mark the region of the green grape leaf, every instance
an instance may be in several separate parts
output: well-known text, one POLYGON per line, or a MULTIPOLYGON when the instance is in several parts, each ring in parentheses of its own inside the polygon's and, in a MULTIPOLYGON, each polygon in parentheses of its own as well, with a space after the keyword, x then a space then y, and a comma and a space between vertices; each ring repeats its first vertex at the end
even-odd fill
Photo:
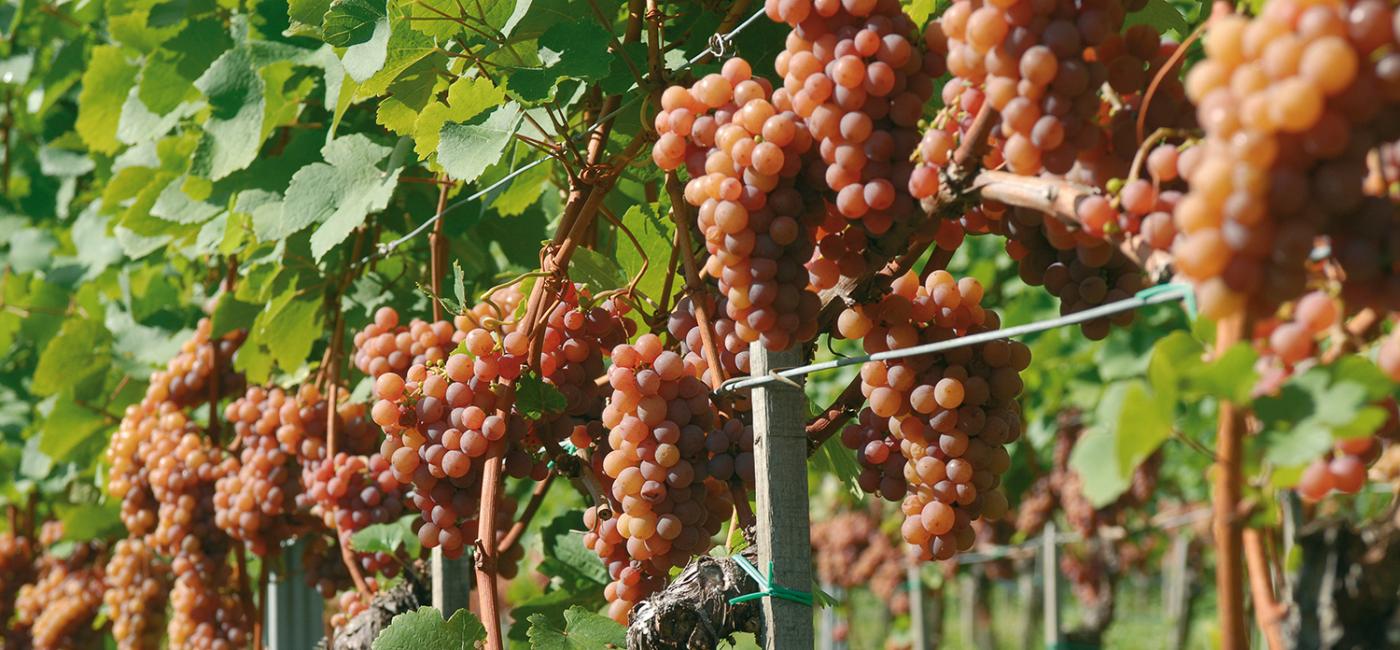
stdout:
POLYGON ((600 589, 610 581, 607 569, 597 555, 583 545, 582 536, 585 531, 581 511, 573 510, 559 515, 540 531, 543 557, 539 567, 540 573, 560 580, 561 588, 570 590, 587 589, 600 589))
POLYGON ((491 165, 500 160, 516 131, 521 119, 519 107, 513 103, 507 103, 480 119, 467 123, 445 123, 441 129, 437 151, 439 164, 454 179, 467 183, 474 181, 491 165))
POLYGON ((346 48, 341 57, 341 61, 350 78, 357 82, 365 82, 383 69, 388 59, 388 45, 392 32, 388 19, 384 18, 375 23, 373 34, 369 40, 346 48))
POLYGON ((323 41, 335 47, 348 47, 369 41, 375 33, 377 23, 386 18, 386 3, 382 0, 333 0, 326 11, 321 24, 323 41))
POLYGON ((204 133, 191 165, 192 172, 213 180, 218 180, 246 167, 256 158, 262 142, 261 136, 265 107, 263 80, 257 73, 246 49, 236 48, 221 55, 194 84, 207 98, 212 112, 204 127, 204 133))
POLYGON ((539 199, 546 189, 550 173, 549 160, 529 168, 516 177, 505 189, 495 196, 490 205, 502 217, 520 216, 539 199))
POLYGON ((529 637, 533 650, 596 650, 602 648, 623 648, 627 647, 626 628, 611 619, 575 605, 564 612, 565 624, 562 628, 542 614, 535 614, 527 618, 530 624, 529 637))
POLYGON ((63 525, 63 541, 82 542, 108 538, 125 533, 125 528, 121 520, 119 502, 114 500, 105 504, 82 504, 65 512, 61 518, 63 525))
POLYGON ((414 125, 415 151, 421 160, 437 155, 440 139, 440 133, 447 122, 465 122, 481 114, 489 107, 499 105, 504 98, 504 94, 487 79, 462 77, 453 82, 448 89, 447 102, 434 101, 423 108, 414 125))
POLYGON ((612 37, 604 27, 591 20, 570 20, 553 25, 540 36, 538 43, 541 67, 516 70, 507 79, 507 87, 520 101, 530 104, 545 101, 553 97, 556 85, 563 79, 594 81, 605 79, 611 74, 613 55, 607 50, 612 37))
POLYGON ((412 527, 418 515, 405 515, 396 521, 371 525, 355 533, 350 539, 351 547, 356 551, 366 553, 376 553, 380 552, 394 554, 402 550, 410 557, 417 557, 421 550, 421 542, 412 527))
POLYGON ((212 325, 212 336, 217 337, 236 330, 249 328, 262 310, 261 305, 240 301, 231 293, 225 293, 220 298, 211 317, 212 325))
POLYGON ((138 68, 128 63, 121 48, 111 45, 100 45, 94 48, 87 68, 82 77, 81 90, 78 97, 78 113, 75 129, 89 149, 97 153, 112 154, 118 151, 121 145, 116 136, 121 112, 128 93, 136 81, 138 68))
POLYGON ((1084 495, 1097 507, 1108 504, 1115 500, 1131 486, 1130 476, 1126 476, 1117 470, 1119 465, 1115 437, 1111 431, 1095 426, 1088 429, 1076 443, 1071 453, 1070 467, 1076 471, 1081 478, 1084 495))
POLYGON ((543 381, 531 370, 520 375, 516 383, 516 405, 522 415, 528 419, 537 420, 547 415, 562 412, 567 406, 567 401, 563 394, 555 387, 543 381))
POLYGON ((331 6, 330 0, 288 0, 288 15, 291 30, 297 35, 317 36, 322 28, 325 16, 331 6))
MULTIPOLYGON (((95 204, 90 204, 89 208, 80 213, 74 221, 70 234, 77 253, 76 258, 78 262, 86 267, 85 280, 91 280, 97 277, 106 269, 121 260, 123 255, 120 245, 107 234, 107 220, 98 214, 95 204)), ((9 347, 0 342, 0 350, 9 347)))
POLYGON ((475 615, 465 609, 455 612, 449 620, 444 620, 442 615, 436 608, 422 607, 415 611, 396 615, 392 620, 388 628, 384 629, 372 644, 372 650, 472 650, 476 642, 484 640, 486 636, 485 629, 475 615))
POLYGON ((33 376, 32 391, 39 395, 51 395, 72 387, 95 373, 105 369, 111 343, 111 335, 98 321, 80 318, 66 320, 62 327, 43 349, 33 376))
POLYGON ((1260 440, 1267 461, 1287 467, 1306 464, 1331 449, 1336 441, 1373 434, 1386 420, 1385 411, 1373 404, 1386 394, 1388 385, 1372 362, 1358 357, 1349 357, 1327 366, 1316 366, 1291 378, 1280 387, 1276 395, 1260 396, 1254 401, 1255 413, 1263 424, 1260 440))
MULTIPOLYGON (((617 263, 598 252, 584 248, 577 248, 570 260, 569 273, 571 280, 587 285, 591 293, 596 294, 603 291, 620 288, 626 285, 629 280, 617 263)), ((624 245, 630 246, 630 242, 624 245)))
POLYGON ((932 16, 938 6, 938 0, 913 0, 905 3, 904 10, 907 15, 912 19, 915 25, 922 26, 926 24, 930 16, 932 16))
POLYGON ((253 214, 256 229, 259 222, 272 224, 271 232, 259 233, 259 239, 277 239, 284 238, 312 224, 322 224, 311 236, 311 251, 317 260, 346 238, 370 214, 384 209, 397 186, 400 169, 381 169, 380 165, 390 156, 392 148, 374 143, 364 135, 355 134, 333 140, 321 149, 326 162, 312 163, 297 171, 293 176, 280 209, 274 204, 261 205, 253 214))
POLYGON ((1141 24, 1147 25, 1164 34, 1171 30, 1179 39, 1193 31, 1183 15, 1167 0, 1148 0, 1142 9, 1127 16, 1124 21, 1125 28, 1141 24))
POLYGON ((307 359, 313 345, 320 337, 322 326, 321 301, 319 296, 311 295, 306 297, 290 299, 273 311, 265 329, 263 339, 272 355, 280 367, 289 371, 295 369, 307 359))
MULTIPOLYGON (((410 21, 398 16, 390 18, 391 27, 385 49, 385 61, 379 70, 372 76, 365 80, 357 91, 359 97, 370 97, 382 95, 398 80, 402 78, 403 73, 430 55, 436 49, 432 39, 411 27, 410 21)), ((442 57, 434 57, 427 69, 429 90, 436 79, 435 73, 444 65, 442 57)))
POLYGON ((1097 419, 1101 422, 1114 424, 1117 473, 1124 477, 1131 477, 1136 468, 1164 442, 1171 437, 1173 428, 1172 418, 1174 405, 1158 399, 1144 381, 1131 380, 1112 385, 1101 402, 1097 419))
POLYGON ((645 261, 646 270, 637 286, 642 293, 656 300, 660 299, 669 268, 668 264, 674 238, 674 224, 657 212, 653 204, 641 203, 629 208, 622 218, 622 223, 637 239, 636 245, 623 233, 618 233, 616 258, 623 272, 629 280, 641 273, 645 261))
POLYGON ((38 449, 53 460, 60 462, 66 462, 74 460, 75 451, 93 442, 104 443, 108 422, 98 412, 78 406, 72 393, 66 391, 59 396, 53 409, 45 419, 41 430, 38 449))

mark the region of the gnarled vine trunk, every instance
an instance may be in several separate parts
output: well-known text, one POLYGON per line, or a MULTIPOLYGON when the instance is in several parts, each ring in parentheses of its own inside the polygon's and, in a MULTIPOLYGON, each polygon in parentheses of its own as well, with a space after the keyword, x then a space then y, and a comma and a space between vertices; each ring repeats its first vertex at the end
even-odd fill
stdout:
MULTIPOLYGON (((709 650, 716 647, 720 641, 738 632, 760 633, 762 618, 761 600, 751 600, 731 606, 729 599, 758 591, 759 587, 733 559, 702 556, 693 560, 667 587, 636 606, 627 635, 629 650, 709 650)), ((742 553, 752 563, 756 562, 756 549, 751 547, 742 553)))
POLYGON ((1393 516, 1379 523, 1359 528, 1345 522, 1330 520, 1315 521, 1300 532, 1298 541, 1302 554, 1302 562, 1294 578, 1288 623, 1295 648, 1313 648, 1327 650, 1400 647, 1400 528, 1393 516))

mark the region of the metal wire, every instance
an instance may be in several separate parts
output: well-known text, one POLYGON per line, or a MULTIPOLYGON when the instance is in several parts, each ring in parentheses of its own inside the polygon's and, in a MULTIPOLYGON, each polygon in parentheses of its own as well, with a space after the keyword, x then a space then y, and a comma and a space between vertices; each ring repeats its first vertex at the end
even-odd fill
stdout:
POLYGON ((934 353, 996 340, 1026 335, 1095 319, 1151 305, 1187 299, 1193 296, 1191 286, 1182 284, 1155 287, 1132 297, 1061 317, 1008 328, 993 330, 953 339, 855 357, 844 358, 774 371, 766 376, 733 378, 723 383, 715 392, 721 393, 779 382, 791 383, 793 379, 817 372, 873 361, 891 360, 934 353))
MULTIPOLYGON (((542 157, 513 170, 505 176, 486 187, 464 198, 457 200, 404 235, 390 242, 379 245, 375 251, 360 261, 364 265, 376 258, 386 256, 398 247, 420 235, 449 213, 483 197, 533 168, 549 160, 548 156, 542 157)), ((710 45, 674 71, 679 72, 689 68, 710 55, 721 56, 729 50, 732 38, 746 29, 764 15, 764 10, 759 10, 725 34, 716 34, 711 38, 710 45)), ((588 136, 621 112, 641 99, 643 95, 635 94, 612 111, 600 117, 584 131, 569 138, 576 139, 588 136)))

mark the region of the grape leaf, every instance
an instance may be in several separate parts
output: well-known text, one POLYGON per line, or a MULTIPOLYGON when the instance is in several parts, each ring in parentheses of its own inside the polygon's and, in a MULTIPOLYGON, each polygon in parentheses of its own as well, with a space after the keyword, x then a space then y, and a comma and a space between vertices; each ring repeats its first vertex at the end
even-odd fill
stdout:
POLYGON ((651 204, 640 203, 629 208, 622 218, 622 223, 636 238, 641 250, 623 233, 618 233, 616 258, 626 276, 630 279, 642 271, 643 262, 647 261, 647 269, 636 287, 645 295, 659 300, 669 268, 668 263, 674 238, 674 224, 668 219, 664 219, 651 204))
POLYGON ((396 615, 388 626, 372 644, 372 650, 471 650, 476 642, 484 640, 486 636, 485 629, 475 615, 464 609, 456 612, 446 621, 437 609, 430 607, 422 607, 415 611, 396 615))
POLYGON ((350 539, 352 548, 359 552, 368 553, 397 553, 401 548, 410 557, 417 557, 421 550, 421 543, 412 526, 418 515, 406 515, 396 521, 370 525, 354 534, 350 539))
POLYGON ((124 534, 125 529, 120 517, 119 502, 114 500, 106 504, 82 504, 66 512, 61 518, 63 525, 63 539, 68 541, 83 542, 124 534))
POLYGON ((530 371, 522 374, 516 382, 516 405, 522 415, 528 419, 535 420, 541 419, 544 415, 562 412, 567 406, 567 401, 563 394, 555 387, 542 381, 534 372, 530 371))
POLYGON ((322 27, 325 16, 331 5, 330 0, 289 0, 287 10, 291 30, 297 35, 317 36, 322 27))
POLYGON ((447 103, 436 101, 428 104, 421 112, 414 126, 415 151, 420 158, 425 159, 436 155, 439 146, 441 129, 448 122, 464 122, 477 116, 490 107, 501 103, 505 95, 487 79, 461 77, 449 85, 447 103))
POLYGON ((348 47, 369 41, 376 31, 376 24, 381 20, 386 18, 386 6, 383 0, 333 0, 326 11, 321 24, 323 41, 335 47, 348 47))
POLYGON ((519 107, 513 103, 506 103, 481 119, 466 123, 445 123, 440 131, 437 151, 439 164, 454 179, 467 183, 475 181, 487 167, 499 161, 515 133, 521 118, 519 107))
POLYGON ((59 397, 54 408, 44 420, 38 445, 39 450, 56 461, 63 462, 74 460, 71 456, 76 450, 91 442, 105 443, 107 421, 98 413, 88 409, 77 407, 72 392, 63 392, 59 397))
POLYGON ((1334 364, 1314 367, 1286 381, 1276 394, 1255 399, 1255 413, 1264 425, 1259 439, 1266 459, 1278 465, 1288 467, 1307 463, 1331 449, 1335 441, 1371 435, 1386 421, 1386 411, 1372 404, 1387 393, 1388 384, 1371 361, 1357 357, 1347 357, 1334 364))
POLYGON ((262 142, 261 137, 265 105, 263 81, 254 68, 245 48, 236 48, 219 57, 194 84, 205 95, 213 112, 204 125, 204 133, 191 163, 191 172, 216 181, 246 167, 255 159, 262 142))
POLYGON ((73 386, 94 373, 105 369, 111 341, 110 333, 97 321, 81 318, 74 318, 65 321, 58 334, 51 339, 44 348, 34 372, 31 389, 38 395, 51 395, 73 386))
POLYGON ((531 647, 537 650, 596 650, 600 648, 623 648, 627 645, 626 628, 611 619, 575 605, 564 612, 565 624, 562 629, 542 614, 534 614, 528 618, 530 625, 529 636, 531 647))
POLYGON ((1125 28, 1141 24, 1150 26, 1162 33, 1175 32, 1176 38, 1181 38, 1190 33, 1191 29, 1184 16, 1167 0, 1148 0, 1142 9, 1127 16, 1124 21, 1125 28))
POLYGON ((1119 471, 1114 433, 1101 427, 1093 426, 1086 430, 1082 437, 1077 441, 1071 453, 1070 466, 1080 475, 1085 496, 1097 507, 1113 502, 1131 486, 1130 479, 1119 471))
POLYGON ((78 98, 78 114, 75 129, 88 148, 95 152, 109 154, 115 153, 121 145, 116 136, 120 115, 128 93, 136 81, 137 67, 128 63, 121 48, 111 45, 100 45, 94 49, 87 68, 82 77, 82 88, 78 98))
POLYGON ((379 166, 391 154, 392 148, 373 143, 365 135, 355 134, 331 141, 321 149, 325 161, 308 165, 294 173, 282 204, 265 204, 253 212, 255 227, 261 222, 270 226, 257 235, 264 240, 284 238, 312 224, 321 223, 311 240, 312 253, 318 260, 364 221, 367 215, 385 208, 398 183, 399 169, 381 170, 379 166))
POLYGON ((346 48, 341 57, 342 63, 350 78, 357 82, 363 82, 371 78, 383 68, 388 59, 388 43, 392 33, 392 29, 387 19, 382 19, 375 23, 371 38, 364 42, 346 48))
MULTIPOLYGON (((586 284, 592 294, 625 286, 629 280, 616 262, 593 250, 579 247, 574 252, 570 262, 569 271, 570 279, 577 283, 586 284)), ((630 241, 624 245, 631 246, 630 241)))
POLYGON ((582 536, 585 531, 581 511, 573 510, 555 517, 541 532, 543 558, 538 568, 543 574, 559 580, 558 588, 574 591, 585 589, 600 589, 610 581, 607 570, 598 556, 583 545, 582 536))

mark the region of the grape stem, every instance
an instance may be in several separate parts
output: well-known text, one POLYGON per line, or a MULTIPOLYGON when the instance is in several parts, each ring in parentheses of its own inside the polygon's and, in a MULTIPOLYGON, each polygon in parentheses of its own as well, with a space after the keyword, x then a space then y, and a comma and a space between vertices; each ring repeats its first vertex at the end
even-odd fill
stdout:
MULTIPOLYGON (((1099 194, 1095 189, 1060 179, 1022 176, 1006 172, 987 170, 978 174, 974 186, 982 199, 995 201, 1011 206, 1025 208, 1046 214, 1077 228, 1083 228, 1076 214, 1077 203, 1088 197, 1099 194)), ((1170 274, 1170 260, 1167 252, 1154 250, 1142 236, 1134 235, 1116 241, 1118 250, 1131 262, 1142 269, 1155 283, 1170 274)))
MULTIPOLYGON (((1217 458, 1213 490, 1213 526, 1218 552, 1216 577, 1217 599, 1220 608, 1221 646, 1226 650, 1242 650, 1248 647, 1244 622, 1241 557, 1243 544, 1241 522, 1237 515, 1242 486, 1242 441, 1247 410, 1229 402, 1222 402, 1220 406, 1217 440, 1217 458)), ((1218 357, 1241 339, 1243 332, 1250 330, 1243 315, 1221 319, 1217 327, 1215 352, 1218 357)))
POLYGON ((1324 365, 1331 364, 1344 355, 1358 349, 1364 340, 1366 333, 1374 328, 1379 322, 1378 314, 1373 308, 1365 308, 1354 315, 1336 335, 1336 342, 1323 355, 1319 361, 1324 365))
POLYGON ((557 474, 550 472, 543 481, 537 483, 529 501, 518 519, 500 542, 498 551, 502 553, 509 551, 519 540, 537 512, 554 481, 557 474))
POLYGON ((686 276, 686 291, 691 296, 694 315, 701 335, 702 351, 709 367, 711 388, 718 388, 725 378, 715 339, 703 284, 699 274, 690 232, 692 220, 678 177, 673 170, 666 174, 666 188, 672 203, 672 216, 676 225, 681 257, 686 276))
POLYGON ((1247 563, 1256 623, 1263 632, 1269 650, 1283 650, 1285 646, 1280 624, 1287 612, 1287 606, 1277 602, 1271 582, 1269 565, 1260 535, 1258 530, 1250 528, 1243 531, 1243 542, 1245 557, 1247 563))

